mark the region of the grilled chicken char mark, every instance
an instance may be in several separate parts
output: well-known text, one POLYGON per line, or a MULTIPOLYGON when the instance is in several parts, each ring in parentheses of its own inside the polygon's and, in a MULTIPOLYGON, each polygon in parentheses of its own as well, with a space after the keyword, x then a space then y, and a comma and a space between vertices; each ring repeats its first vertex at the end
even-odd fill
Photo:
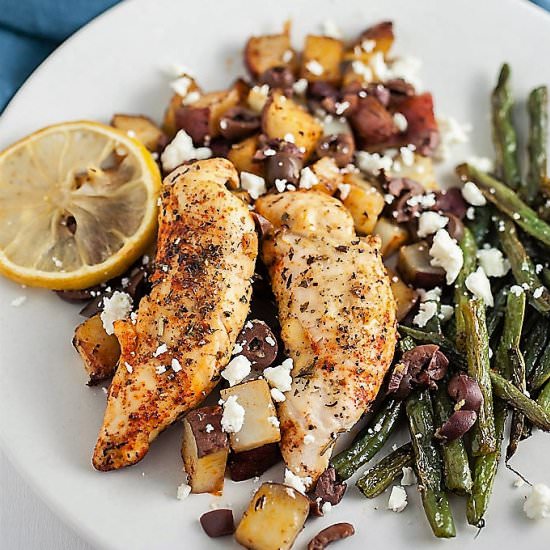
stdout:
POLYGON ((390 285, 380 254, 378 237, 358 238, 355 233, 352 218, 339 201, 323 193, 315 191, 297 191, 261 197, 256 203, 256 210, 274 225, 274 233, 263 242, 263 258, 269 269, 272 286, 278 305, 283 340, 294 365, 292 387, 278 408, 282 432, 281 451, 288 468, 300 477, 311 477, 313 482, 326 469, 336 437, 353 426, 375 398, 392 359, 396 341, 395 304, 390 285))
POLYGON ((232 349, 248 313, 251 290, 250 280, 253 274, 258 245, 253 219, 246 205, 226 188, 226 183, 237 184, 238 175, 232 164, 224 159, 209 159, 178 168, 165 179, 159 221, 159 232, 152 292, 140 302, 135 324, 129 320, 115 322, 115 333, 121 343, 121 358, 109 392, 106 411, 93 456, 93 466, 99 470, 113 470, 136 463, 143 458, 156 436, 185 412, 199 405, 215 386, 221 371, 229 361, 232 349))

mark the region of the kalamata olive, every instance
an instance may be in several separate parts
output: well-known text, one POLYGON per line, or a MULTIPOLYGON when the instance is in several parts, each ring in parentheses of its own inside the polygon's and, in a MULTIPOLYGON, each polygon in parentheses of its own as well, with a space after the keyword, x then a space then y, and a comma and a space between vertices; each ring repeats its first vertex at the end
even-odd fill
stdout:
POLYGON ((243 347, 240 353, 246 357, 252 364, 256 368, 262 370, 271 365, 277 357, 278 347, 277 339, 271 330, 265 322, 258 320, 253 320, 247 322, 237 339, 237 346, 243 347))
POLYGON ((347 488, 346 483, 337 480, 335 468, 330 466, 319 477, 311 498, 316 499, 320 498, 323 503, 328 502, 332 505, 337 505, 342 499, 347 488))
POLYGON ((313 99, 319 101, 319 102, 328 97, 337 98, 339 94, 338 88, 332 84, 322 81, 315 81, 308 84, 307 96, 309 99, 313 99))
POLYGON ((362 145, 366 146, 379 144, 388 140, 397 133, 397 128, 390 112, 373 96, 368 96, 359 100, 357 107, 349 119, 354 130, 362 145))
POLYGON ((273 185, 277 179, 282 180, 295 185, 300 181, 300 173, 303 166, 303 161, 301 157, 290 154, 286 151, 282 151, 266 157, 265 162, 265 170, 266 180, 269 185, 273 185))
POLYGON ((147 288, 147 283, 146 285, 147 278, 147 274, 145 270, 141 266, 134 271, 128 279, 128 283, 126 285, 123 290, 132 297, 134 303, 138 303, 141 298, 146 294, 147 288))
POLYGON ((178 130, 183 129, 192 139, 195 146, 200 146, 204 145, 206 139, 210 132, 210 107, 204 107, 202 108, 189 106, 185 106, 177 109, 175 115, 176 126, 178 130))
POLYGON ((58 290, 54 291, 58 297, 65 301, 72 303, 76 303, 81 302, 92 300, 97 294, 101 292, 101 286, 95 286, 89 288, 78 290, 58 290))
POLYGON ((392 213, 394 220, 398 223, 404 223, 415 219, 419 216, 422 209, 421 203, 413 200, 410 200, 417 195, 414 191, 410 191, 401 195, 393 204, 392 213))
POLYGON ((455 440, 461 437, 473 427, 477 419, 477 413, 474 411, 462 409, 454 412, 442 426, 436 430, 435 436, 440 439, 450 442, 455 440))
POLYGON ((352 524, 343 522, 341 523, 334 524, 322 530, 308 543, 307 550, 323 550, 331 543, 351 536, 356 533, 352 524))
POLYGON ((238 106, 228 109, 219 120, 220 134, 227 139, 231 141, 238 141, 248 136, 257 131, 260 127, 260 118, 258 114, 246 108, 238 106))
POLYGON ((462 221, 458 217, 453 214, 447 213, 446 216, 449 220, 447 224, 446 229, 450 236, 458 242, 460 241, 464 233, 464 225, 462 221))
POLYGON ((465 374, 457 374, 448 382, 447 389, 449 396, 458 404, 462 404, 461 409, 478 412, 483 402, 483 396, 479 386, 476 380, 465 374))
POLYGON ((229 152, 231 148, 232 144, 231 140, 228 139, 222 136, 217 136, 211 140, 209 146, 212 151, 212 155, 215 157, 226 157, 229 152))
POLYGON ((387 182, 383 182, 383 186, 387 189, 388 193, 395 197, 399 197, 403 192, 408 191, 412 192, 414 196, 415 195, 423 194, 425 191, 423 186, 418 182, 409 178, 390 178, 387 182))
POLYGON ((389 106, 391 96, 390 95, 390 91, 383 85, 379 83, 369 84, 365 90, 367 94, 373 96, 385 107, 389 106))
POLYGON ((392 79, 385 82, 384 85, 389 91, 392 94, 409 97, 415 95, 415 89, 413 85, 407 82, 401 78, 396 79, 392 79))
POLYGON ((329 157, 333 158, 336 164, 340 169, 352 162, 353 157, 355 150, 355 146, 352 134, 340 133, 338 134, 332 134, 325 137, 319 141, 316 148, 316 152, 319 157, 329 157))
POLYGON ((284 90, 291 89, 295 81, 295 78, 291 70, 287 67, 272 67, 260 75, 258 80, 259 84, 266 84, 271 88, 283 89, 284 90))
POLYGON ((264 238, 267 235, 272 232, 273 228, 272 224, 269 220, 262 216, 258 213, 253 211, 251 213, 256 225, 256 229, 259 234, 260 238, 264 238))
POLYGON ((113 291, 106 292, 104 289, 99 295, 94 298, 80 310, 79 314, 85 317, 89 318, 103 311, 103 299, 112 295, 113 291))
POLYGON ((450 188, 446 190, 435 192, 435 203, 431 208, 431 210, 448 214, 453 214, 461 220, 465 217, 468 206, 465 201, 460 190, 459 188, 450 188))
POLYGON ((402 246, 399 251, 398 270, 405 281, 417 288, 419 287, 427 289, 443 284, 445 280, 445 272, 441 267, 431 265, 431 260, 428 243, 424 241, 420 241, 410 245, 402 246))
POLYGON ((230 535, 235 531, 232 509, 216 509, 204 513, 200 518, 200 523, 203 529, 208 536, 214 538, 230 535))

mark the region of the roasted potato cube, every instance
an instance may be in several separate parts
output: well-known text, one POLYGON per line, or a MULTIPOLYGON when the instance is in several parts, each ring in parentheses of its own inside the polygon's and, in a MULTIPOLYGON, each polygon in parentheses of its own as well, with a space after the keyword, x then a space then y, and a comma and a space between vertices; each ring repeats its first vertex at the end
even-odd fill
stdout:
POLYGON ((240 142, 232 145, 232 146, 228 153, 227 158, 234 164, 236 169, 240 172, 249 172, 263 177, 263 162, 255 162, 253 158, 258 148, 258 136, 252 136, 240 142))
POLYGON ((188 478, 193 493, 218 493, 223 490, 225 469, 229 453, 229 447, 227 435, 221 428, 222 408, 219 406, 199 408, 188 413, 183 422, 184 426, 184 433, 182 447, 182 454, 188 478))
POLYGON ((228 465, 230 476, 233 481, 243 481, 261 475, 271 467, 280 461, 281 457, 278 443, 272 443, 247 451, 230 454, 228 465))
POLYGON ((115 335, 108 335, 105 330, 99 314, 96 314, 77 326, 73 340, 73 344, 83 360, 85 369, 90 378, 88 384, 93 385, 114 375, 120 355, 120 348, 119 343, 115 335))
POLYGON ((294 51, 291 46, 289 34, 284 33, 275 35, 266 35, 255 37, 251 37, 246 44, 244 52, 244 62, 247 69, 253 78, 258 78, 262 73, 271 68, 276 67, 288 67, 295 72, 297 59, 294 51))
POLYGON ((310 168, 318 179, 318 183, 312 186, 313 189, 332 195, 336 192, 338 186, 344 182, 344 177, 340 172, 333 158, 329 157, 323 157, 310 166, 310 168))
POLYGON ((349 173, 344 176, 344 182, 350 185, 350 189, 348 195, 342 202, 350 212, 353 218, 356 231, 361 234, 371 234, 385 205, 384 198, 378 189, 356 173, 349 173))
POLYGON ((323 129, 321 124, 301 106, 286 97, 278 91, 274 91, 265 106, 262 115, 262 128, 264 133, 270 138, 274 138, 284 139, 292 136, 297 146, 304 148, 304 156, 306 160, 309 157, 315 148, 318 140, 323 134, 323 129))
POLYGON ((343 54, 343 42, 340 40, 326 36, 307 35, 305 45, 302 57, 300 76, 310 81, 323 81, 338 84, 341 79, 341 65, 343 54))
POLYGON ((200 89, 193 78, 188 75, 181 75, 182 77, 186 77, 190 79, 190 84, 187 91, 187 95, 183 96, 176 93, 172 97, 165 112, 163 123, 163 130, 171 140, 177 132, 178 129, 176 123, 176 111, 185 104, 186 98, 191 94, 201 93, 200 89))
POLYGON ((239 432, 230 434, 230 446, 236 453, 260 447, 269 443, 279 442, 280 438, 280 431, 275 408, 271 398, 269 386, 264 379, 256 379, 236 385, 221 391, 221 397, 225 400, 232 395, 237 396, 238 403, 245 409, 245 414, 243 426, 239 432))
POLYGON ((374 228, 373 233, 381 238, 381 253, 383 257, 386 257, 397 251, 400 247, 406 243, 409 237, 408 231, 403 227, 395 223, 384 217, 380 217, 374 228))
POLYGON ((424 241, 420 241, 410 245, 404 246, 400 249, 397 267, 404 280, 416 287, 427 288, 431 288, 443 284, 445 280, 445 271, 440 267, 432 266, 429 251, 429 245, 424 241))
POLYGON ((167 143, 167 137, 161 129, 148 117, 141 115, 137 115, 115 114, 111 120, 111 125, 125 132, 139 141, 151 152, 156 152, 167 143))
POLYGON ((390 284, 394 298, 395 298, 397 306, 397 313, 396 311, 397 320, 400 321, 405 318, 418 301, 418 294, 415 289, 405 283, 394 271, 387 267, 386 267, 390 280, 390 284))
POLYGON ((406 165, 402 162, 400 172, 391 172, 390 177, 399 177, 408 178, 418 182, 427 190, 431 191, 438 190, 439 187, 436 181, 433 166, 432 158, 420 155, 421 154, 414 153, 414 162, 410 165, 406 165))
POLYGON ((287 550, 291 548, 297 536, 303 527, 309 513, 309 501, 307 497, 294 489, 281 484, 271 483, 264 483, 254 495, 237 528, 235 535, 237 541, 250 550, 287 550))

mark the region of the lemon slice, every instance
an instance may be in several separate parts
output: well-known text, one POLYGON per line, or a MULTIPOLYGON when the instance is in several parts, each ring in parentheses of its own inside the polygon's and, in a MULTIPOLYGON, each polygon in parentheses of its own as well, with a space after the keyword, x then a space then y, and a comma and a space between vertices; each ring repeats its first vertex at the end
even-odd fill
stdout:
POLYGON ((0 153, 0 273, 22 284, 57 289, 78 289, 92 286, 122 273, 143 253, 156 234, 157 220, 157 202, 161 185, 159 170, 151 155, 138 141, 111 127, 87 120, 54 125, 33 133, 0 153))

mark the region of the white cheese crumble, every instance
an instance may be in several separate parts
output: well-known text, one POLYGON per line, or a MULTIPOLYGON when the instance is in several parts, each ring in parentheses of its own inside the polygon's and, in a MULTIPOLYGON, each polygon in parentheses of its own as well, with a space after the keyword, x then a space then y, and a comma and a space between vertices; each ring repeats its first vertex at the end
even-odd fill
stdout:
POLYGON ((279 419, 275 416, 269 416, 267 419, 267 420, 273 427, 278 428, 280 427, 280 423, 279 419))
POLYGON ((276 341, 270 336, 269 335, 265 337, 265 342, 272 347, 273 347, 276 345, 276 341))
POLYGON ((510 262, 505 258, 500 250, 496 248, 489 248, 487 249, 481 249, 477 251, 477 256, 480 265, 483 269, 488 277, 502 277, 510 270, 510 262))
POLYGON ((252 199, 256 200, 267 191, 265 180, 263 177, 244 171, 240 175, 241 187, 247 191, 252 199))
POLYGON ((272 388, 270 391, 271 396, 274 402, 283 402, 287 399, 284 395, 280 390, 276 388, 272 388))
POLYGON ((408 126, 408 122, 406 118, 402 113, 396 112, 393 116, 393 120, 399 132, 404 132, 407 130, 408 126))
POLYGON ((524 503, 523 510, 529 519, 539 519, 550 518, 550 488, 544 484, 535 484, 532 488, 531 492, 528 496, 524 503))
POLYGON ((182 483, 182 484, 178 486, 177 491, 177 495, 176 495, 178 500, 184 500, 190 495, 191 491, 191 487, 185 482, 182 483))
POLYGON ((332 504, 326 500, 321 507, 321 512, 322 510, 323 515, 330 513, 332 510, 332 504))
POLYGON ((190 78, 186 76, 181 76, 170 83, 171 89, 177 94, 184 97, 187 93, 192 82, 190 78))
POLYGON ((12 307, 19 307, 25 303, 27 299, 27 296, 23 295, 22 295, 13 299, 10 303, 12 307))
POLYGON ((250 374, 251 370, 251 361, 243 355, 236 355, 228 364, 225 369, 221 372, 221 376, 228 381, 230 386, 233 386, 237 384, 250 374))
POLYGON ((243 426, 245 414, 245 409, 238 403, 238 399, 236 395, 230 395, 223 404, 223 412, 221 422, 222 429, 228 433, 238 433, 243 426))
POLYGON ((310 435, 309 433, 304 436, 303 441, 304 445, 308 445, 314 442, 315 441, 315 437, 311 434, 310 435))
POLYGON ((440 312, 439 316, 440 320, 444 321, 445 322, 449 320, 450 320, 454 313, 454 309, 451 305, 442 304, 440 307, 440 312))
POLYGON ((250 108, 259 114, 261 112, 268 98, 269 94, 269 86, 266 84, 253 86, 248 95, 247 101, 250 108))
POLYGON ((214 431, 214 428, 212 424, 208 423, 205 427, 205 431, 206 433, 210 433, 214 431))
POLYGON ((494 172, 494 162, 490 158, 484 157, 480 157, 472 156, 467 159, 467 163, 471 165, 475 168, 481 171, 486 172, 494 172))
POLYGON ((171 361, 171 367, 174 373, 175 371, 176 373, 182 370, 182 367, 178 359, 174 358, 171 361))
POLYGON ((541 297, 544 291, 544 287, 542 286, 537 288, 533 291, 533 298, 537 299, 541 297))
POLYGON ((404 488, 400 486, 393 486, 388 502, 387 508, 392 511, 398 513, 403 511, 407 505, 407 494, 404 488))
POLYGON ((307 89, 308 85, 308 81, 304 78, 300 78, 294 83, 292 87, 294 92, 298 95, 304 95, 307 89))
POLYGON ((191 91, 185 95, 182 100, 182 105, 187 106, 192 104, 196 102, 200 99, 201 95, 200 92, 196 91, 191 91))
POLYGON ((439 229, 434 237, 432 246, 429 251, 431 257, 430 264, 433 266, 442 267, 446 273, 446 282, 450 285, 455 281, 463 265, 463 254, 461 249, 455 240, 453 240, 445 229, 439 229))
POLYGON ((167 369, 166 366, 162 365, 158 365, 160 366, 156 366, 155 369, 156 374, 160 375, 165 373, 167 369))
POLYGON ((448 222, 448 218, 437 213, 437 212, 428 211, 421 214, 418 220, 418 230, 417 232, 419 237, 425 237, 432 234, 437 232, 440 229, 446 226, 448 222))
POLYGON ((384 170, 386 172, 391 171, 393 163, 392 157, 385 155, 381 155, 378 153, 371 153, 364 151, 359 151, 356 155, 357 165, 361 171, 374 175, 378 175, 380 171, 384 170))
POLYGON ((232 351, 232 355, 237 355, 241 353, 243 349, 243 345, 239 344, 240 343, 235 343, 235 344, 232 351))
POLYGON ((281 179, 277 178, 274 183, 275 187, 279 193, 281 193, 285 191, 287 180, 285 179, 281 179))
POLYGON ((374 49, 376 46, 376 42, 377 41, 368 39, 362 41, 360 46, 365 53, 371 53, 374 49))
POLYGON ((424 195, 424 194, 415 195, 408 199, 406 202, 407 205, 412 207, 416 206, 420 206, 422 209, 426 209, 430 208, 436 204, 435 193, 428 193, 424 195))
POLYGON ((125 367, 128 373, 133 373, 133 367, 128 362, 124 362, 125 367))
POLYGON ((132 298, 126 293, 118 291, 115 291, 111 297, 105 297, 103 300, 103 310, 100 316, 106 333, 110 335, 114 334, 114 322, 126 318, 130 313, 132 309, 132 298))
POLYGON ((342 183, 338 185, 338 189, 340 193, 340 199, 343 201, 347 199, 351 190, 351 184, 342 183))
POLYGON ((306 167, 301 170, 300 175, 299 187, 303 189, 311 189, 315 185, 319 183, 318 179, 314 172, 308 167, 306 167))
POLYGON ((265 378, 271 387, 277 389, 281 392, 286 392, 291 389, 292 381, 291 373, 293 366, 293 360, 290 358, 286 358, 279 366, 266 368, 263 372, 265 378))
POLYGON ((482 299, 486 306, 493 307, 494 303, 490 282, 483 268, 479 266, 476 271, 468 275, 465 281, 466 288, 476 297, 482 299))
POLYGON ((516 296, 519 297, 524 291, 524 290, 521 286, 517 285, 512 285, 510 288, 510 292, 516 296))
POLYGON ((475 208, 472 206, 471 206, 467 209, 466 214, 466 218, 469 220, 474 220, 475 218, 475 208))
POLYGON ((282 54, 282 60, 284 63, 288 63, 292 60, 294 56, 294 52, 292 50, 288 49, 282 54))
POLYGON ((312 74, 316 76, 319 76, 323 74, 324 70, 324 68, 320 62, 316 60, 312 59, 305 64, 305 68, 312 74))
POLYGON ((465 200, 470 204, 474 206, 482 206, 487 203, 486 198, 474 182, 468 181, 464 183, 464 184, 461 190, 462 195, 465 200))
POLYGON ((284 484, 287 485, 304 494, 306 493, 309 486, 312 482, 312 478, 308 476, 304 477, 301 477, 295 474, 290 470, 286 467, 284 478, 284 484))
POLYGON ((175 137, 167 146, 162 153, 161 158, 163 169, 167 172, 171 171, 184 162, 190 160, 200 160, 209 158, 212 154, 212 150, 207 147, 201 147, 195 148, 191 137, 183 130, 179 130, 175 137))
POLYGON ((363 81, 367 82, 371 82, 373 79, 373 72, 371 68, 360 60, 354 60, 351 64, 352 71, 356 74, 362 77, 363 81))
POLYGON ((437 117, 437 121, 440 134, 440 142, 435 153, 436 158, 439 160, 444 160, 448 158, 451 148, 455 145, 467 143, 470 140, 468 135, 472 128, 470 124, 462 124, 452 117, 442 115, 442 116, 437 117))
POLYGON ((322 24, 322 29, 323 35, 329 37, 338 39, 342 37, 341 31, 332 19, 325 19, 322 24))
POLYGON ((157 357, 167 352, 168 350, 168 348, 166 344, 164 343, 160 345, 159 345, 156 350, 153 354, 153 357, 157 357))
POLYGON ((428 301, 420 303, 418 312, 413 319, 413 324, 421 328, 425 326, 430 319, 434 317, 437 313, 437 304, 432 301, 428 301))
POLYGON ((407 486, 414 485, 416 482, 416 476, 412 467, 403 466, 402 471, 402 476, 401 485, 403 486, 407 486))
POLYGON ((439 287, 435 287, 427 291, 423 289, 418 289, 419 295, 422 302, 431 301, 438 301, 441 297, 442 293, 442 289, 439 287))

